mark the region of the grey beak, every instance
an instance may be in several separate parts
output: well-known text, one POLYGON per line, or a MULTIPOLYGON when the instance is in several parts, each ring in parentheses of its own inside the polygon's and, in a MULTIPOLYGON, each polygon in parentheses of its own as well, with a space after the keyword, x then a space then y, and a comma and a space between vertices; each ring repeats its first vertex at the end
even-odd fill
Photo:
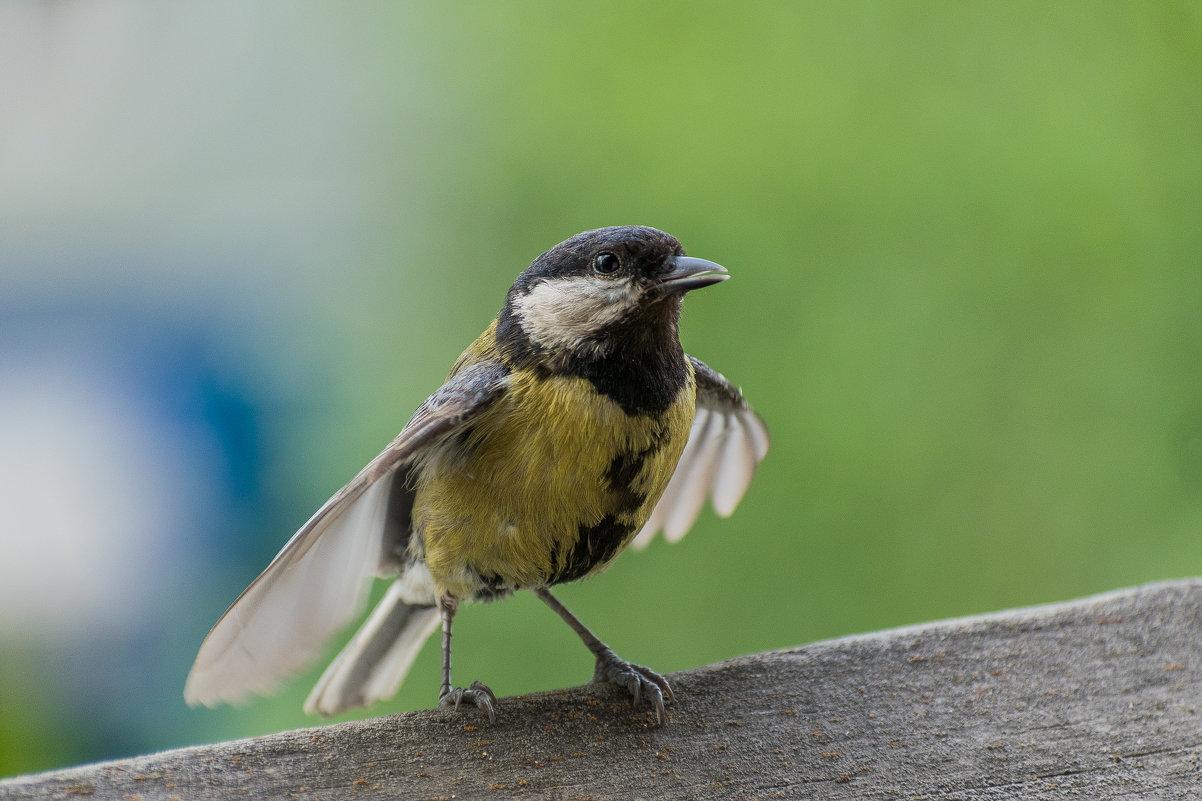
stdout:
POLYGON ((685 256, 677 256, 670 263, 670 267, 660 284, 664 294, 681 293, 718 283, 727 280, 730 276, 726 269, 717 263, 703 259, 685 256))

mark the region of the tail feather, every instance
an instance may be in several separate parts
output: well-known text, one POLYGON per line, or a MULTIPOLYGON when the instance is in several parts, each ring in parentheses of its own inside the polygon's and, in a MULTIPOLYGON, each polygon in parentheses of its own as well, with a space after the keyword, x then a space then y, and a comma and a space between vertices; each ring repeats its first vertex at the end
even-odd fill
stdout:
POLYGON ((428 636, 438 627, 440 616, 436 606, 407 604, 402 597, 408 594, 404 580, 395 581, 368 618, 323 674, 305 702, 305 712, 331 716, 354 707, 366 706, 395 694, 428 636))

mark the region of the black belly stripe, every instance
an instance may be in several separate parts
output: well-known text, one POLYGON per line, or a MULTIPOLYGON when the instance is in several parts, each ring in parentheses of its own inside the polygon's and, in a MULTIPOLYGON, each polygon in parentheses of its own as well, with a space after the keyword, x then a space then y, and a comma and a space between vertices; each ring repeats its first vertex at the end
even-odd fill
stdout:
POLYGON ((512 594, 514 589, 504 578, 495 573, 482 573, 469 564, 466 569, 475 576, 478 587, 473 596, 473 600, 485 602, 500 599, 512 594))
POLYGON ((642 470, 648 455, 659 447, 658 443, 647 450, 636 454, 623 454, 613 459, 606 473, 606 481, 609 491, 614 495, 613 514, 619 514, 632 512, 640 507, 646 500, 646 494, 634 490, 634 483, 642 470))
MULTIPOLYGON (((642 472, 647 459, 661 449, 663 440, 661 431, 647 449, 637 453, 625 453, 613 458, 606 472, 605 478, 612 500, 611 508, 597 525, 579 527, 576 540, 568 552, 563 565, 557 572, 551 583, 561 583, 578 579, 612 560, 635 532, 629 517, 646 503, 647 495, 634 489, 634 485, 642 472)), ((556 564, 556 553, 551 564, 556 564)))
POLYGON ((633 531, 633 526, 621 522, 612 514, 607 514, 596 526, 580 526, 576 542, 569 552, 565 563, 550 583, 555 584, 576 580, 590 573, 595 567, 605 564, 615 557, 622 546, 633 531))

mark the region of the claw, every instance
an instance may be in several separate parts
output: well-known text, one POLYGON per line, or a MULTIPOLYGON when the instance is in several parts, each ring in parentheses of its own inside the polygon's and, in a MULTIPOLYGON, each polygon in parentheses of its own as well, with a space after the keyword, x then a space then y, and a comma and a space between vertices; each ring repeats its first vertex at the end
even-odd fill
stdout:
POLYGON ((439 700, 439 706, 445 708, 451 708, 457 713, 462 703, 469 702, 488 716, 490 724, 495 723, 495 707, 497 700, 495 695, 490 688, 478 681, 474 681, 468 688, 457 687, 443 694, 439 700))
MULTIPOLYGON (((667 681, 660 675, 645 667, 628 663, 622 660, 590 631, 556 599, 546 587, 535 588, 534 592, 572 628, 596 657, 596 664, 593 682, 609 681, 629 691, 636 706, 646 697, 656 713, 656 726, 663 726, 667 720, 664 702, 665 694, 669 701, 675 702, 675 697, 667 681)), ((444 668, 444 676, 449 676, 449 662, 444 668)), ((449 686, 449 679, 443 679, 449 686)))
POLYGON ((669 684, 665 678, 659 674, 643 666, 631 664, 630 667, 641 674, 645 680, 649 681, 655 684, 669 702, 674 703, 676 700, 673 692, 669 684))
POLYGON ((666 722, 665 697, 670 702, 675 702, 675 697, 669 684, 663 676, 643 666, 626 662, 608 650, 598 657, 593 682, 609 681, 625 689, 632 695, 632 704, 637 707, 645 698, 654 711, 657 726, 663 726, 666 722))

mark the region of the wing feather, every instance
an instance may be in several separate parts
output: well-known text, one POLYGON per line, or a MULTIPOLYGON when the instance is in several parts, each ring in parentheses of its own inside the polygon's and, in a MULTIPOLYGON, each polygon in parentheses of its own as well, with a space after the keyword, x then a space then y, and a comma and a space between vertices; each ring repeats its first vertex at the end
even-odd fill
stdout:
POLYGON ((751 440, 736 423, 724 432, 725 438, 713 487, 713 506, 718 516, 727 517, 732 513, 749 486, 757 462, 751 440))
MULTIPOLYGON (((683 482, 670 482, 652 511, 653 512, 631 544, 637 549, 641 549, 648 544, 656 532, 663 528, 669 512, 674 504, 674 499, 681 489, 683 482)), ((708 409, 698 408, 695 413, 695 417, 691 427, 689 438, 678 462, 677 471, 680 465, 691 463, 699 444, 704 438, 702 432, 708 424, 712 413, 708 409)))
POLYGON ((711 411, 704 429, 699 433, 697 446, 687 463, 679 462, 670 485, 676 482, 677 488, 671 501, 664 524, 664 535, 670 543, 681 539, 694 522, 710 492, 718 465, 717 456, 722 444, 726 427, 726 415, 711 411))
POLYGON ((668 485, 649 518, 631 544, 637 549, 645 547, 661 529, 669 542, 679 541, 694 523, 706 498, 710 498, 715 512, 723 518, 730 515, 746 492, 758 464, 766 455, 769 444, 768 432, 763 422, 743 399, 739 390, 724 377, 690 355, 697 379, 696 412, 689 439, 668 485))
POLYGON ((271 694, 285 677, 302 669, 320 655, 327 640, 362 612, 372 577, 396 574, 398 555, 391 552, 386 534, 389 498, 398 469, 415 461, 432 445, 452 435, 494 403, 507 385, 507 369, 491 360, 465 367, 425 401, 394 441, 313 515, 216 623, 204 641, 185 685, 185 698, 189 704, 239 703, 252 694, 271 694))

